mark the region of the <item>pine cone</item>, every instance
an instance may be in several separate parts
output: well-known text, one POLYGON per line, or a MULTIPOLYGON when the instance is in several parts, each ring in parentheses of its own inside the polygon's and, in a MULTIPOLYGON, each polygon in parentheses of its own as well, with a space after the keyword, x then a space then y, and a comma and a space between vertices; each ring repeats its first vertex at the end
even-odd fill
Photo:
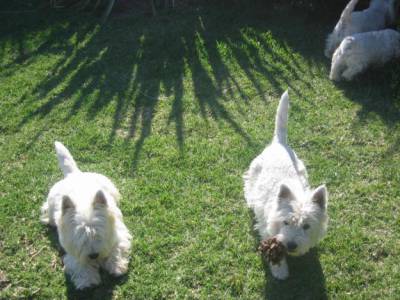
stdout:
POLYGON ((277 264, 283 259, 286 254, 286 250, 283 244, 274 237, 272 238, 261 241, 259 248, 259 249, 267 261, 273 264, 277 264))

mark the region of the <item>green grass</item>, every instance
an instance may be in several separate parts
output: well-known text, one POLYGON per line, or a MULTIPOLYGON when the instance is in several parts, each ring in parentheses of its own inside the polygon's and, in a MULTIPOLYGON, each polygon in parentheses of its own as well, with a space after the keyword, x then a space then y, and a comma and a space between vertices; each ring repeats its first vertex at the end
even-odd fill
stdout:
POLYGON ((351 83, 335 85, 327 79, 329 63, 323 56, 324 37, 335 21, 309 17, 303 12, 282 8, 263 10, 225 10, 218 8, 194 8, 160 15, 154 19, 137 15, 121 19, 111 19, 102 29, 91 18, 59 14, 4 15, 0 44, 0 298, 141 299, 260 299, 352 299, 397 298, 400 292, 399 256, 400 168, 399 141, 400 100, 399 63, 391 63, 384 69, 372 70, 351 83), (241 176, 253 158, 261 151, 272 136, 274 115, 280 94, 289 87, 291 97, 289 132, 290 143, 307 165, 312 185, 326 183, 330 193, 329 207, 330 223, 327 236, 316 249, 302 258, 290 259, 291 278, 284 282, 274 281, 257 252, 257 238, 253 231, 252 213, 246 208, 243 197, 241 176), (104 284, 83 293, 74 290, 70 281, 63 275, 56 234, 39 223, 39 209, 50 187, 61 178, 53 148, 54 140, 62 141, 71 151, 82 170, 101 172, 113 179, 123 195, 121 206, 126 224, 134 236, 129 274, 118 279, 102 274, 104 284))

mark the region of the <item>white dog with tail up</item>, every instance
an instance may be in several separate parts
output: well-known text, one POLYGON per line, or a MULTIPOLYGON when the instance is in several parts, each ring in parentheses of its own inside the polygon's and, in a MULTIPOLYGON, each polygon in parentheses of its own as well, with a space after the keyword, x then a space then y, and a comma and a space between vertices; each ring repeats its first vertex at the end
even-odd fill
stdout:
POLYGON ((113 275, 118 276, 127 272, 131 245, 131 236, 127 228, 124 224, 122 214, 117 205, 120 197, 118 190, 108 178, 100 174, 80 171, 68 150, 60 142, 55 142, 55 147, 60 167, 64 174, 64 178, 56 183, 51 189, 46 201, 42 207, 41 222, 57 227, 59 241, 66 253, 63 259, 65 272, 70 275, 73 282, 77 289, 82 289, 100 283, 99 267, 103 268, 113 275))
POLYGON ((395 30, 389 29, 355 34, 345 38, 335 52, 332 58, 330 76, 330 80, 339 81, 343 79, 350 81, 357 75, 363 72, 368 68, 372 66, 381 66, 393 59, 400 57, 400 33, 395 30))
POLYGON ((334 52, 343 40, 345 37, 358 33, 380 30, 394 23, 396 15, 395 10, 395 0, 371 0, 370 5, 367 9, 360 11, 353 11, 358 1, 359 0, 351 0, 344 9, 339 20, 332 33, 329 34, 326 41, 325 56, 331 58, 334 52))
MULTIPOLYGON (((254 212, 256 220, 255 226, 262 240, 275 237, 284 245, 289 255, 298 256, 305 254, 310 248, 315 246, 324 235, 326 231, 328 218, 327 211, 328 194, 326 187, 322 185, 315 189, 311 189, 308 183, 306 170, 302 161, 298 159, 295 153, 287 144, 287 126, 289 102, 288 92, 286 91, 281 98, 277 112, 275 126, 275 131, 272 143, 267 146, 262 153, 253 160, 248 170, 244 175, 244 193, 248 205, 254 212)), ((286 279, 289 275, 288 267, 285 257, 279 264, 270 264, 272 275, 278 279, 286 279)))

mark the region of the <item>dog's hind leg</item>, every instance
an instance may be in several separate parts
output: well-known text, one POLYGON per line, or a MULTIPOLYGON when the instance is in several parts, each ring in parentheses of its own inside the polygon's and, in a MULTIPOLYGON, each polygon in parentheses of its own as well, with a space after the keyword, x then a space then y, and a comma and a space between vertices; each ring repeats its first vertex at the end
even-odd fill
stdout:
POLYGON ((244 191, 246 200, 249 207, 253 206, 252 205, 250 198, 251 198, 251 192, 262 170, 262 158, 263 157, 259 156, 257 158, 253 160, 249 168, 245 173, 243 176, 244 182, 244 191))

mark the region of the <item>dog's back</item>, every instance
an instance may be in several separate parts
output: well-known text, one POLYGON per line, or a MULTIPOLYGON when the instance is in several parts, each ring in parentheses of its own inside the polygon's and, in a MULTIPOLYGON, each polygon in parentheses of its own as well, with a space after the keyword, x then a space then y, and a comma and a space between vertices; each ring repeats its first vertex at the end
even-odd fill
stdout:
POLYGON ((272 142, 264 150, 260 155, 253 160, 248 170, 244 175, 244 190, 247 203, 249 207, 253 207, 259 204, 262 205, 278 192, 279 185, 282 180, 286 181, 290 180, 301 189, 307 184, 307 176, 304 165, 297 157, 295 153, 287 144, 287 129, 289 102, 288 92, 286 91, 281 97, 276 116, 274 136, 272 142))
POLYGON ((354 34, 379 30, 383 29, 392 24, 395 18, 394 5, 393 0, 373 0, 368 8, 361 11, 353 11, 358 1, 359 0, 351 0, 343 11, 341 16, 332 33, 328 35, 325 51, 325 57, 331 58, 334 52, 341 43, 346 37, 354 34))
POLYGON ((400 33, 391 29, 390 29, 360 33, 349 36, 344 39, 333 55, 330 76, 331 80, 339 81, 343 78, 347 80, 351 80, 356 75, 362 72, 369 67, 374 65, 377 66, 384 64, 392 59, 400 56, 400 33))

